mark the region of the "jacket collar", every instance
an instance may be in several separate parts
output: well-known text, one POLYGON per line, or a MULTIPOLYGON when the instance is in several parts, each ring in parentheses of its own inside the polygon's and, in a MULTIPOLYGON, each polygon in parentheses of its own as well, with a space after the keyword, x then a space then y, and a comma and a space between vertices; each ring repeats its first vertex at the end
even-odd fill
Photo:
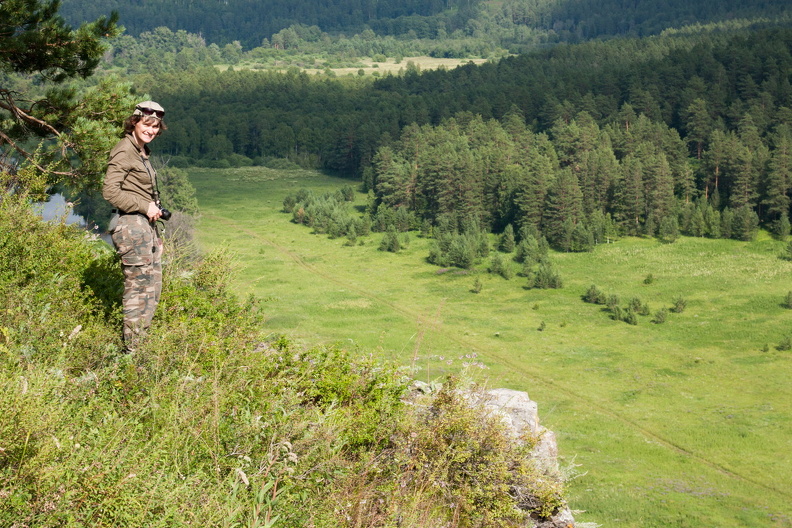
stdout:
POLYGON ((133 147, 145 157, 148 158, 150 154, 150 149, 148 145, 144 145, 141 149, 136 142, 132 134, 126 134, 126 138, 129 140, 133 147))

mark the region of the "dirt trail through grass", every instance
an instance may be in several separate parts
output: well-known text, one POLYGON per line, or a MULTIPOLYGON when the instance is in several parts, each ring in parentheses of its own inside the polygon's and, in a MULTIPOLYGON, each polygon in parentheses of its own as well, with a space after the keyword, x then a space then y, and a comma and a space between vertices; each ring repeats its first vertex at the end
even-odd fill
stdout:
POLYGON ((269 246, 291 259, 294 263, 310 273, 325 280, 330 281, 371 300, 386 306, 405 317, 417 321, 420 329, 430 328, 448 340, 457 344, 462 348, 475 352, 483 357, 487 357, 530 379, 572 399, 605 416, 623 423, 652 441, 732 478, 748 483, 764 490, 771 492, 792 501, 792 493, 766 484, 739 473, 693 452, 678 444, 638 424, 626 417, 564 386, 558 384, 529 370, 525 366, 491 350, 485 350, 449 331, 444 330, 438 322, 438 314, 428 316, 379 296, 348 281, 341 280, 335 275, 307 262, 297 253, 261 235, 261 233, 244 227, 227 218, 213 215, 206 216, 269 246))

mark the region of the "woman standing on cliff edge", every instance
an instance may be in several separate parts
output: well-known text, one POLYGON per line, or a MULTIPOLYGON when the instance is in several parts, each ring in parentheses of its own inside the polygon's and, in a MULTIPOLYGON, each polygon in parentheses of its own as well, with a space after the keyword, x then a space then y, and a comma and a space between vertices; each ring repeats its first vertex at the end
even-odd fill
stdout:
POLYGON ((164 109, 155 101, 146 101, 137 104, 133 114, 124 121, 124 136, 111 151, 103 188, 103 197, 115 207, 109 230, 115 247, 120 259, 124 275, 123 312, 123 336, 125 352, 133 352, 151 324, 162 290, 162 242, 155 223, 168 212, 160 208, 156 172, 149 161, 150 151, 148 144, 165 130, 164 109))

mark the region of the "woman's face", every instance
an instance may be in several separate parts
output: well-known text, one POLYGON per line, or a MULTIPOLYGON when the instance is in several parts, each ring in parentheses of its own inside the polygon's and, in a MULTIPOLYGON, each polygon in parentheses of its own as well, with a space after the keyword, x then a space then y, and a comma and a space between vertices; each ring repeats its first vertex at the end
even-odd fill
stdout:
POLYGON ((138 145, 141 147, 151 142, 158 134, 160 130, 160 120, 153 117, 142 117, 135 125, 133 132, 133 136, 138 145))

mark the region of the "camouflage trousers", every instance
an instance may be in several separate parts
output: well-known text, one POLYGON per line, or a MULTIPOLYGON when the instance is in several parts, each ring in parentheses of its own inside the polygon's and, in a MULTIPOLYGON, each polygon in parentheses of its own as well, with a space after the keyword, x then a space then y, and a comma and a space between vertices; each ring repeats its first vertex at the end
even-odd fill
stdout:
POLYGON ((155 228, 145 216, 139 214, 121 215, 111 236, 120 259, 124 276, 123 311, 123 339, 127 351, 134 351, 151 324, 162 291, 162 242, 155 228))

